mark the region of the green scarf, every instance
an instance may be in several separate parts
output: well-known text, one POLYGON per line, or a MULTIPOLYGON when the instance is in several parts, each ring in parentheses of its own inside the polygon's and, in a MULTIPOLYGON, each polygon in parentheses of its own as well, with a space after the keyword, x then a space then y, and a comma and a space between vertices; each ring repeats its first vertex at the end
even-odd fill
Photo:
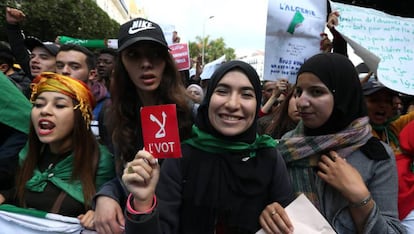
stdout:
POLYGON ((188 139, 183 142, 184 144, 188 144, 198 149, 211 153, 236 152, 249 152, 250 157, 255 157, 257 149, 266 148, 271 148, 276 147, 276 141, 268 135, 256 135, 255 141, 251 144, 243 142, 238 142, 226 141, 209 134, 200 130, 197 126, 193 125, 192 128, 192 137, 188 139))
MULTIPOLYGON (((71 154, 63 160, 58 163, 53 167, 47 169, 42 172, 37 169, 34 170, 32 178, 26 183, 26 188, 32 191, 37 192, 43 192, 46 186, 48 181, 50 182, 67 193, 76 200, 84 204, 84 199, 82 189, 82 185, 80 180, 71 180, 72 176, 73 154, 71 154)), ((99 145, 100 155, 100 159, 98 164, 98 168, 96 178, 96 188, 98 189, 102 184, 111 179, 115 176, 114 165, 112 156, 106 148, 106 147, 99 145)), ((27 152, 27 146, 20 154, 20 160, 22 161, 27 152)))

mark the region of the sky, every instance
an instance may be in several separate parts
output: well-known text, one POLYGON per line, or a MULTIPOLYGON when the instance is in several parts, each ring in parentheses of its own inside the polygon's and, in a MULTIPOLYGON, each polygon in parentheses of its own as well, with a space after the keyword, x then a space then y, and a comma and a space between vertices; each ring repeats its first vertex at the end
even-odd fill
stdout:
POLYGON ((267 0, 175 0, 171 1, 167 0, 136 0, 138 8, 143 8, 148 19, 157 23, 174 25, 176 30, 181 38, 181 42, 196 41, 196 36, 203 37, 203 30, 205 36, 209 36, 210 41, 222 37, 227 46, 236 50, 236 54, 243 54, 259 50, 264 51, 267 14, 267 0), (209 16, 214 16, 211 20, 209 16))
MULTIPOLYGON (((227 47, 234 48, 237 56, 248 55, 258 50, 265 51, 265 42, 268 0, 165 0, 135 0, 138 8, 143 8, 148 19, 157 23, 174 25, 176 30, 181 38, 181 42, 196 41, 196 36, 207 36, 212 40, 222 37, 227 47), (210 15, 215 17, 210 19, 210 15)), ((352 48, 348 47, 348 54, 351 60, 356 65, 363 61, 354 54, 352 48)))

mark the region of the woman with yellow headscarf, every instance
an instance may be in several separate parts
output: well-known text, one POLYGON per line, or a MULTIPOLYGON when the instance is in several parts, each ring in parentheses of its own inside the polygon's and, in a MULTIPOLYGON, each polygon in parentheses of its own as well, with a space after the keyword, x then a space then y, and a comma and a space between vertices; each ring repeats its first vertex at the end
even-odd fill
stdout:
POLYGON ((115 176, 113 158, 106 148, 98 144, 89 128, 92 117, 92 112, 95 102, 88 86, 81 81, 55 73, 45 72, 37 76, 31 85, 32 92, 30 100, 33 104, 31 115, 29 138, 27 146, 20 154, 20 165, 17 177, 15 192, 4 193, 0 197, 6 203, 13 203, 21 207, 32 208, 62 215, 80 218, 82 225, 89 227, 93 227, 93 213, 91 209, 92 197, 102 184, 115 176))

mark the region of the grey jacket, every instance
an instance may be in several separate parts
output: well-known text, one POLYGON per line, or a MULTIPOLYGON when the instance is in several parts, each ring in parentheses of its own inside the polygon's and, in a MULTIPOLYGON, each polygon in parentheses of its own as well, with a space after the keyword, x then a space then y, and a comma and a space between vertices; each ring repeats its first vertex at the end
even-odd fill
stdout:
MULTIPOLYGON (((358 170, 366 184, 375 202, 374 208, 370 214, 363 233, 373 233, 377 234, 382 233, 406 233, 398 218, 397 200, 398 196, 398 181, 395 157, 390 147, 384 144, 386 149, 390 156, 388 160, 382 160, 378 161, 369 159, 359 150, 354 152, 346 158, 346 161, 358 170)), ((347 208, 348 202, 337 190, 327 184, 316 176, 318 187, 318 194, 322 212, 327 220, 335 229, 339 234, 357 233, 351 216, 347 208)))

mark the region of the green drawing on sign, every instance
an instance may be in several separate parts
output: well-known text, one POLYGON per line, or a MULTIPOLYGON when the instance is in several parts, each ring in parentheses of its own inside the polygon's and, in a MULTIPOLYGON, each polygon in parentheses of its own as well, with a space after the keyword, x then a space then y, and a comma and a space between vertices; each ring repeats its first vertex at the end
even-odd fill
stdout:
POLYGON ((297 10, 287 30, 288 33, 293 34, 296 27, 296 26, 304 21, 304 18, 302 14, 298 11, 297 10))

